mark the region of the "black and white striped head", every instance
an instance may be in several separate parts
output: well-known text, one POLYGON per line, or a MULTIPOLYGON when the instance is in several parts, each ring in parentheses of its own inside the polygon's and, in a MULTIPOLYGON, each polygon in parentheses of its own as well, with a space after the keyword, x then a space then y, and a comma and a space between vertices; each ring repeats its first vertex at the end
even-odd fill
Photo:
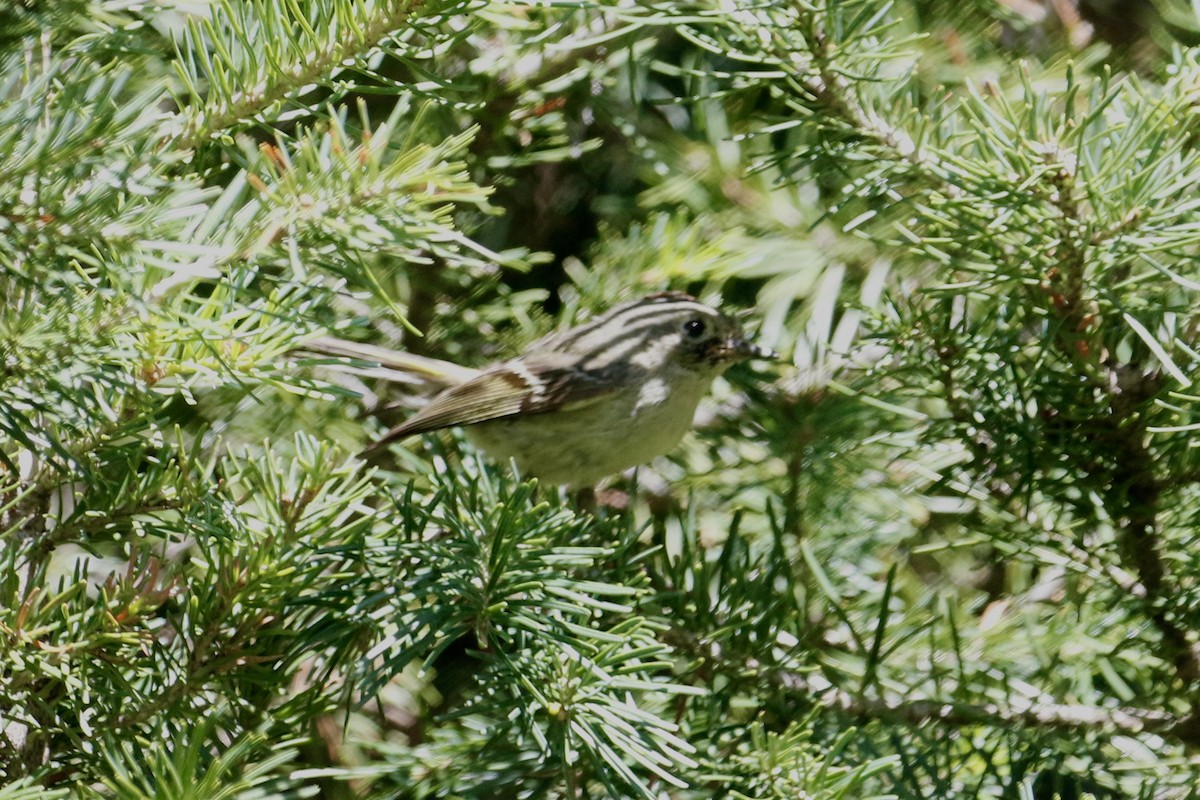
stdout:
POLYGON ((737 321, 681 292, 664 292, 650 295, 640 300, 616 306, 595 319, 553 337, 546 345, 556 350, 573 354, 585 370, 602 370, 612 365, 627 362, 640 369, 652 371, 666 364, 699 372, 719 372, 735 362, 753 358, 774 358, 774 352, 748 342, 737 321))

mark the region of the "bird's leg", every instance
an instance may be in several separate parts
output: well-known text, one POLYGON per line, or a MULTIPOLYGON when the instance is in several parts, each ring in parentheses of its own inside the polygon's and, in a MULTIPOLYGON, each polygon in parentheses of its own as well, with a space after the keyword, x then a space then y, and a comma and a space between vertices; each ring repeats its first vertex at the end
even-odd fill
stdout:
POLYGON ((588 486, 575 490, 573 498, 576 510, 588 513, 593 516, 597 516, 598 506, 597 494, 593 486, 588 486))

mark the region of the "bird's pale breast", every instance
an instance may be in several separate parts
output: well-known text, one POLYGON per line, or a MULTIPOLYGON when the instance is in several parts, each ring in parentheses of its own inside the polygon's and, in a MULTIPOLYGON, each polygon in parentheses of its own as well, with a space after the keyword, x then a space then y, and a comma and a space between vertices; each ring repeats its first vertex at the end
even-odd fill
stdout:
POLYGON ((711 377, 672 381, 669 389, 664 377, 652 377, 623 391, 616 397, 581 408, 492 421, 468 427, 467 433, 474 442, 494 458, 515 460, 522 474, 536 477, 545 482, 569 484, 578 487, 592 485, 604 477, 649 461, 671 450, 691 427, 696 408, 711 382, 711 377))

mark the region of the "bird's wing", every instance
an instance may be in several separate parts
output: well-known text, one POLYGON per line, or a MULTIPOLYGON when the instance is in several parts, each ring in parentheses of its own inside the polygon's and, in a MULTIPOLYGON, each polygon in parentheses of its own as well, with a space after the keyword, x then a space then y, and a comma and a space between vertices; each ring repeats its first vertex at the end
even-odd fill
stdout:
POLYGON ((583 407, 602 400, 616 389, 599 378, 556 363, 551 359, 531 361, 513 361, 493 367, 471 380, 442 392, 414 416, 387 433, 373 448, 410 436, 442 428, 469 425, 519 414, 526 415, 583 407))

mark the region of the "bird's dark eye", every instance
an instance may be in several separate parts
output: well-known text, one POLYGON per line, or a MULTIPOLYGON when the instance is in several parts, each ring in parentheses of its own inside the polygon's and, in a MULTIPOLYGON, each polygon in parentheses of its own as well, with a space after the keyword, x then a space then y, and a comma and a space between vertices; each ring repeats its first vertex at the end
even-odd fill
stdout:
POLYGON ((692 319, 683 324, 684 333, 690 338, 697 339, 704 335, 706 331, 706 325, 704 321, 699 319, 692 319))

